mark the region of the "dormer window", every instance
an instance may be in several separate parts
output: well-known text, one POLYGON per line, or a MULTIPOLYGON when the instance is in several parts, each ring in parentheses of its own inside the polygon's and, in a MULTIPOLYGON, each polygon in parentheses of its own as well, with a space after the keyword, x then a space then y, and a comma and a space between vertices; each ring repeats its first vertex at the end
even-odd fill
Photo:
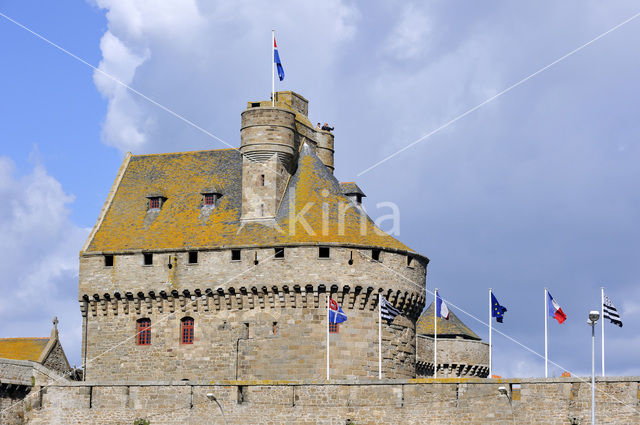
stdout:
POLYGON ((148 209, 149 211, 153 210, 157 210, 161 209, 166 200, 166 198, 160 195, 154 195, 156 194, 147 196, 148 201, 147 206, 148 204, 148 209))
POLYGON ((209 188, 201 191, 202 197, 202 207, 211 208, 216 207, 218 201, 222 195, 214 188, 209 188))

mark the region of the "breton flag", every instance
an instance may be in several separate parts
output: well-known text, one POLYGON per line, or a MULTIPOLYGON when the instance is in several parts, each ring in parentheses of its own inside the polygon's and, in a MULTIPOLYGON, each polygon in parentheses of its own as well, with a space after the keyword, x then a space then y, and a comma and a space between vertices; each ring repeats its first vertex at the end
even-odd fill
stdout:
POLYGON ((491 298, 492 306, 491 310, 492 314, 492 317, 495 317, 497 322, 502 323, 503 323, 503 314, 507 311, 506 307, 501 306, 496 297, 491 292, 491 298))
POLYGON ((385 298, 386 297, 380 296, 380 310, 381 318, 387 321, 388 324, 391 324, 395 318, 397 316, 401 314, 401 311, 392 306, 385 298))
POLYGON ((611 323, 620 327, 624 326, 619 315, 611 300, 608 296, 604 295, 603 308, 603 319, 610 319, 611 323))
POLYGON ((449 320, 449 311, 447 306, 440 296, 436 291, 436 316, 442 318, 446 320, 449 320))
POLYGON ((329 323, 334 324, 345 322, 348 318, 336 301, 329 297, 329 323))
POLYGON ((284 80, 285 75, 281 61, 279 55, 275 38, 275 35, 273 39, 274 43, 274 63, 276 64, 278 76, 280 81, 284 80))
POLYGON ((554 318, 561 324, 566 320, 567 316, 562 310, 559 304, 552 298, 551 294, 547 290, 548 304, 548 315, 554 318))

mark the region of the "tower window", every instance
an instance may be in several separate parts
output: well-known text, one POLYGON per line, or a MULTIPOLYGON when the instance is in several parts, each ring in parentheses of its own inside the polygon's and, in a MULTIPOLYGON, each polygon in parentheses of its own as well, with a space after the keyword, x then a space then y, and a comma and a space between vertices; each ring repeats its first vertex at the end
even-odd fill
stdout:
POLYGON ((105 255, 104 258, 104 263, 105 267, 113 267, 114 263, 114 256, 112 255, 105 255))
POLYGON ((412 269, 413 265, 413 257, 409 255, 408 257, 407 255, 407 267, 411 267, 412 269))
POLYGON ((373 249, 372 252, 372 260, 377 262, 381 261, 380 260, 381 251, 378 249, 373 249))
POLYGON ((260 207, 260 216, 264 216, 264 204, 261 204, 260 207))
POLYGON ((274 257, 277 258, 284 258, 284 248, 280 247, 281 248, 275 248, 275 253, 274 257))
POLYGON ((328 247, 319 247, 319 258, 330 258, 330 248, 328 247))
POLYGON ((191 264, 197 264, 198 262, 198 251, 189 251, 188 254, 188 263, 191 264))
POLYGON ((153 254, 151 253, 144 253, 143 256, 143 264, 146 265, 152 265, 153 263, 153 254))
POLYGON ((211 193, 206 193, 208 194, 204 194, 204 205, 207 206, 214 206, 215 204, 215 195, 211 193))
POLYGON ((150 319, 146 318, 142 318, 137 320, 137 345, 150 345, 151 341, 151 323, 150 319))
POLYGON ((265 186, 265 176, 263 173, 260 177, 260 186, 265 186))
POLYGON ((181 344, 193 344, 194 338, 194 319, 190 317, 184 317, 181 321, 181 344))
POLYGON ((339 333, 339 324, 335 323, 329 323, 329 333, 339 333))
POLYGON ((234 261, 240 261, 241 259, 241 250, 237 249, 233 249, 235 250, 231 250, 231 260, 234 261))

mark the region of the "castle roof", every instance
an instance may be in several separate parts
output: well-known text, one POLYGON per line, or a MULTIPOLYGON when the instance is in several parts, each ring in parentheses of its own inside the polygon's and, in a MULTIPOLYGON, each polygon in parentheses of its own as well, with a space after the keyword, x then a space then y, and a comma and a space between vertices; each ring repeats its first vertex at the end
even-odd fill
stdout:
MULTIPOLYGON (((482 339, 478 336, 457 317, 453 311, 449 310, 449 319, 447 320, 437 317, 437 333, 438 337, 452 338, 459 337, 466 339, 480 340, 482 339)), ((419 334, 434 337, 434 304, 432 303, 421 315, 416 324, 416 332, 419 334)))
POLYGON ((380 248, 414 253, 411 249, 376 227, 372 220, 346 197, 340 184, 321 161, 310 146, 303 144, 298 155, 297 169, 290 179, 274 221, 241 221, 242 191, 242 158, 239 150, 231 149, 176 153, 128 156, 125 160, 100 217, 84 248, 83 252, 110 252, 144 250, 194 249, 325 244, 380 248), (213 188, 221 195, 214 209, 204 213, 202 206, 202 194, 213 188), (166 200, 159 211, 148 212, 146 198, 151 196, 160 196, 166 200), (305 220, 294 220, 299 213, 305 220))
POLYGON ((0 338, 0 358, 3 358, 15 360, 23 360, 38 361, 38 360, 49 343, 50 338, 47 337, 43 338, 0 338))

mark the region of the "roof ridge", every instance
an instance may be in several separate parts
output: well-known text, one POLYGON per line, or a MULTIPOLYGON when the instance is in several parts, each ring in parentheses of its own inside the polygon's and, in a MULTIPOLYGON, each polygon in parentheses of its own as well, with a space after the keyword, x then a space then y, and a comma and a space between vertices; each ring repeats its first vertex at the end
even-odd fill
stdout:
POLYGON ((232 151, 238 151, 239 153, 239 148, 223 148, 219 149, 207 149, 187 151, 175 152, 150 153, 140 154, 132 154, 132 157, 137 157, 135 158, 142 157, 154 156, 171 155, 181 155, 197 153, 206 152, 232 151))

